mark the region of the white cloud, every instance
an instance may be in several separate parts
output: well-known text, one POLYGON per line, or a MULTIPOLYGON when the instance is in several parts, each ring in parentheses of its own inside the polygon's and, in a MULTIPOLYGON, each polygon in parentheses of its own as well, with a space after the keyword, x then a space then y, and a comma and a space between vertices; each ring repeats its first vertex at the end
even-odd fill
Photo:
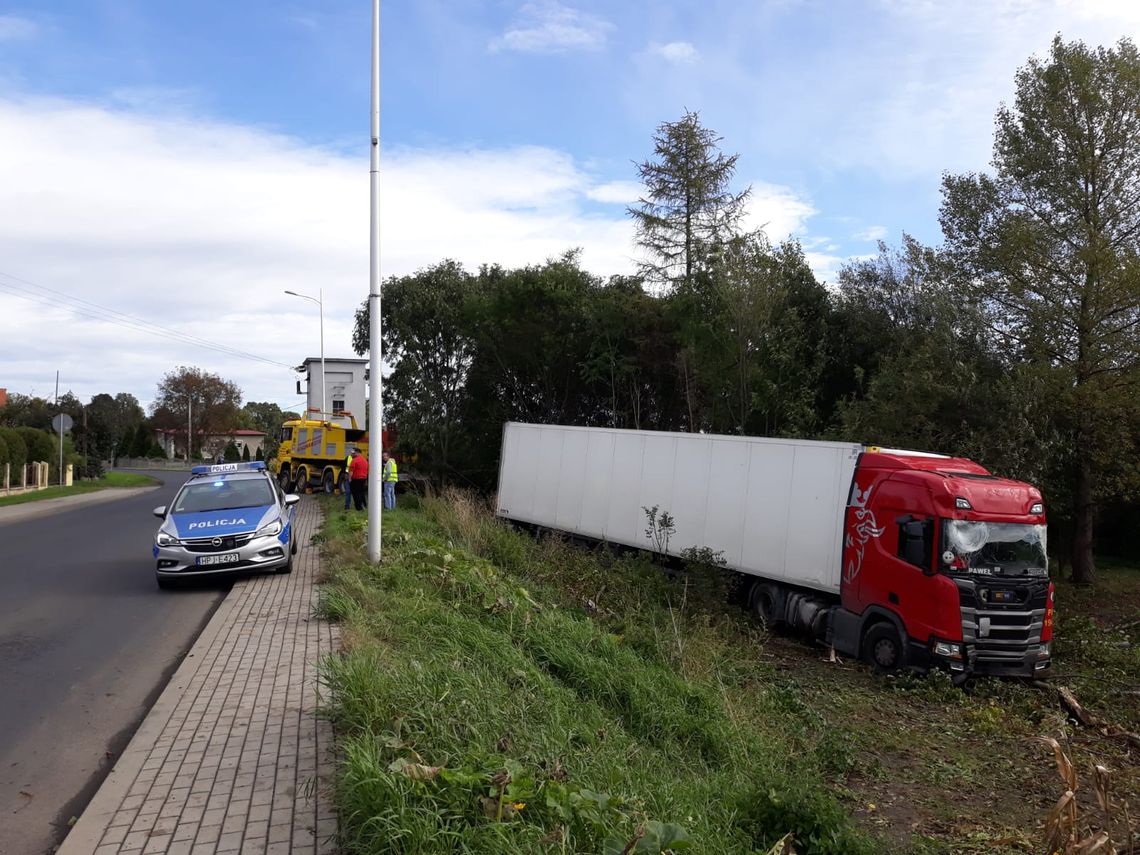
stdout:
POLYGON ((877 241, 884 240, 888 234, 888 230, 885 226, 877 225, 873 225, 854 233, 853 237, 858 240, 863 241, 877 241))
POLYGON ((647 51, 650 55, 657 56, 673 64, 689 64, 697 60, 698 54, 696 49, 691 43, 682 41, 676 41, 663 44, 651 43, 647 51))
MULTIPOLYGON (((281 293, 286 289, 314 295, 323 288, 327 356, 349 356, 353 311, 368 294, 368 162, 256 129, 186 116, 141 114, 61 100, 0 100, 0 180, 6 203, 0 207, 0 272, 172 328, 291 365, 319 350, 316 308, 281 293)), ((632 226, 622 209, 605 216, 583 212, 596 182, 562 152, 532 146, 495 150, 385 150, 382 160, 382 276, 400 275, 451 257, 474 269, 480 264, 530 265, 580 245, 584 267, 603 275, 632 271, 632 226)), ((161 374, 179 364, 196 364, 239 383, 248 399, 296 403, 291 372, 76 315, 54 298, 47 307, 0 291, 0 358, 9 390, 45 394, 59 368, 62 386, 85 398, 100 391, 128 391, 148 401, 161 374)))
POLYGON ((586 194, 589 199, 600 203, 630 205, 637 202, 643 191, 643 187, 640 183, 633 181, 623 181, 619 180, 598 185, 589 189, 586 194))
POLYGON ((749 230, 762 229, 771 241, 777 243, 789 237, 802 238, 806 230, 807 221, 818 212, 811 202, 788 187, 758 181, 752 183, 752 191, 744 218, 744 227, 749 230))
POLYGON ((33 20, 14 15, 0 15, 0 42, 26 40, 34 38, 38 32, 38 26, 33 20))
POLYGON ((492 51, 508 50, 529 53, 554 53, 572 51, 596 51, 602 48, 613 25, 601 18, 563 5, 553 0, 525 3, 520 9, 517 18, 503 34, 492 41, 489 46, 492 51))

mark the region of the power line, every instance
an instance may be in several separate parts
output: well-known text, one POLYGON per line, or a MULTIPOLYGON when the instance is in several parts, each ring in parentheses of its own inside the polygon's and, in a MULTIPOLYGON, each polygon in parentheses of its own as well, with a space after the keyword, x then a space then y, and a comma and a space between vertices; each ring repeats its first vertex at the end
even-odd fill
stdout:
POLYGON ((191 334, 165 327, 84 299, 71 296, 59 290, 40 285, 10 274, 0 271, 0 290, 20 298, 54 308, 63 308, 79 316, 169 339, 240 358, 272 365, 294 372, 296 367, 191 334))

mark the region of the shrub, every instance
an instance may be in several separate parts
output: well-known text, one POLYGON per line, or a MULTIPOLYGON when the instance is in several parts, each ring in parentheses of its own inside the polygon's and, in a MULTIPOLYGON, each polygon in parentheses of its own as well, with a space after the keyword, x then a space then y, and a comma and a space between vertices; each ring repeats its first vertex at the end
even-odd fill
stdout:
POLYGON ((243 462, 249 462, 251 459, 248 444, 242 448, 241 458, 243 462))
POLYGON ((9 428, 0 428, 0 435, 7 447, 8 453, 8 461, 11 465, 13 472, 18 473, 12 477, 17 481, 19 469, 27 463, 27 446, 17 430, 9 428))
POLYGON ((235 443, 231 440, 226 444, 224 451, 224 460, 227 462, 236 462, 241 459, 241 455, 235 443))
POLYGON ((27 452, 27 462, 49 462, 54 459, 59 459, 53 437, 46 431, 28 427, 15 428, 25 443, 27 452))

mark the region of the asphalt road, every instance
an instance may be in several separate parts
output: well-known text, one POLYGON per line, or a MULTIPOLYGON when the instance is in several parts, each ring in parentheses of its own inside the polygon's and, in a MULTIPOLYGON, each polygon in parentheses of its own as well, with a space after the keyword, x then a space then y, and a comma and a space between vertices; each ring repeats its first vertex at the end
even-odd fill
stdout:
POLYGON ((169 592, 160 591, 155 583, 151 549, 158 522, 151 514, 152 507, 168 503, 187 475, 179 472, 149 472, 164 483, 162 487, 104 503, 54 511, 43 516, 0 523, 0 854, 31 855, 50 852, 66 833, 70 817, 78 816, 125 746, 152 703, 229 588, 223 583, 169 592))

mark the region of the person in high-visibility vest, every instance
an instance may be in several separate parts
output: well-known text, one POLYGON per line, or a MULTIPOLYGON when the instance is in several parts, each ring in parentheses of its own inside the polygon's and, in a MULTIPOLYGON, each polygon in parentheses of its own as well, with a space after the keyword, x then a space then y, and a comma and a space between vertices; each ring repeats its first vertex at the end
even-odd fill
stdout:
POLYGON ((396 461, 390 457, 389 452, 385 451, 381 454, 383 462, 382 467, 383 507, 387 509, 396 509, 395 487, 398 477, 396 461))
POLYGON ((350 469, 352 458, 352 449, 348 449, 341 478, 341 482, 344 499, 344 510, 349 511, 351 503, 350 478, 350 469))

